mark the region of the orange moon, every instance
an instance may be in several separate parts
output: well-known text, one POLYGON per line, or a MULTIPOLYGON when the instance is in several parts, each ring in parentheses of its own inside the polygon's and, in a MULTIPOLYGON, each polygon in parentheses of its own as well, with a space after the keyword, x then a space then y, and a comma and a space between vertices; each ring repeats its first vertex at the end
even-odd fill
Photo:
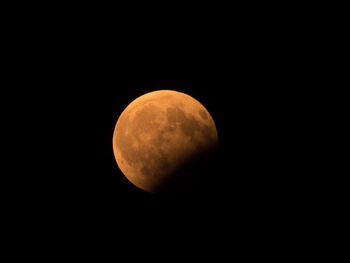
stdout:
POLYGON ((196 167, 205 165, 204 159, 216 151, 218 144, 218 136, 215 124, 211 116, 204 106, 192 97, 180 92, 169 90, 159 90, 142 95, 130 103, 121 114, 115 126, 113 137, 113 150, 116 161, 120 169, 129 181, 139 188, 148 192, 161 193, 178 190, 191 181, 196 180, 192 175, 197 172, 196 167), (193 164, 201 164, 196 166, 193 164))

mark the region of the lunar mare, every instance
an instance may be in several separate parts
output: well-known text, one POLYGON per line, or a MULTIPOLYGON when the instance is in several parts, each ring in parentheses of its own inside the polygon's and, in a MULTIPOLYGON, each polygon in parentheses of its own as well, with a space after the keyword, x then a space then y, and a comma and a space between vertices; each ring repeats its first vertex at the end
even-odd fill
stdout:
MULTIPOLYGON (((179 174, 195 160, 199 160, 201 157, 213 152, 217 148, 218 142, 218 137, 214 121, 205 107, 196 100, 188 95, 180 92, 169 90, 160 90, 145 94, 136 99, 127 106, 120 116, 115 127, 113 138, 113 149, 116 161, 121 171, 131 183, 144 190, 150 192, 160 192, 173 182, 179 174)), ((182 178, 183 183, 187 180, 182 178)))

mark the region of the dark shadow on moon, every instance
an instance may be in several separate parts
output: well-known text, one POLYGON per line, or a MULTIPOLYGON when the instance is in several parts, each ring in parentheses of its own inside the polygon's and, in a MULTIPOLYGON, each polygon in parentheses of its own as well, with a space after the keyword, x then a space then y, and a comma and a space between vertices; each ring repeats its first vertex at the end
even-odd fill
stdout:
POLYGON ((217 153, 216 148, 214 148, 210 151, 205 154, 201 154, 190 158, 180 167, 177 167, 177 169, 171 177, 165 182, 161 186, 154 190, 154 193, 161 198, 178 199, 186 199, 192 196, 196 196, 198 197, 203 194, 207 194, 210 189, 211 181, 216 180, 218 178, 213 178, 213 174, 215 174, 215 168, 217 153))

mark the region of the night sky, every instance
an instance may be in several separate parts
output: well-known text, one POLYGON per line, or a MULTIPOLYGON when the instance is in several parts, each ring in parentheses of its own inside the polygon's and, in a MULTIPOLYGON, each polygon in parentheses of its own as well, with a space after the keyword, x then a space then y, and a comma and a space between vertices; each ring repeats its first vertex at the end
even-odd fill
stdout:
POLYGON ((66 67, 64 72, 59 76, 57 88, 59 99, 54 102, 55 111, 51 129, 55 129, 59 139, 53 143, 59 150, 53 154, 59 156, 49 161, 50 181, 54 196, 50 188, 46 189, 52 198, 45 201, 57 205, 67 216, 71 213, 79 218, 91 216, 91 220, 105 228, 107 223, 114 228, 134 228, 138 220, 146 222, 157 228, 160 224, 167 229, 167 224, 178 226, 177 220, 182 220, 185 226, 193 220, 228 227, 233 226, 231 222, 237 222, 245 228, 257 222, 276 223, 273 218, 282 216, 295 197, 289 195, 296 179, 292 174, 289 166, 285 166, 287 156, 281 153, 290 138, 284 136, 284 116, 280 110, 286 95, 276 83, 280 78, 277 73, 269 68, 269 64, 257 70, 254 61, 261 59, 253 54, 248 57, 246 48, 233 57, 220 55, 216 58, 207 58, 202 51, 195 54, 188 50, 165 50, 172 55, 166 56, 125 57, 121 60, 105 57, 66 67), (186 93, 200 101, 210 112, 216 124, 219 137, 219 150, 213 166, 203 175, 204 180, 199 191, 195 191, 189 196, 172 200, 143 192, 128 182, 119 169, 115 161, 112 149, 112 136, 117 119, 125 107, 140 95, 157 89, 171 89, 186 93), (68 71, 73 71, 72 75, 66 75, 68 71))
POLYGON ((66 243, 75 238, 86 245, 93 240, 120 240, 130 245, 139 240, 146 244, 153 238, 160 242, 177 237, 189 244, 194 240, 206 246, 208 234, 214 236, 209 242, 224 238, 234 239, 235 248, 247 249, 251 241, 263 243, 272 236, 276 240, 297 229, 301 213, 308 211, 308 203, 304 202, 309 181, 304 178, 305 171, 299 170, 296 164, 303 162, 296 149, 302 129, 295 125, 299 99, 303 97, 302 71, 296 66, 298 51, 282 32, 285 27, 266 30, 269 24, 261 25, 257 19, 243 22, 234 27, 210 27, 210 22, 199 28, 194 25, 180 32, 176 25, 166 26, 154 32, 140 26, 133 31, 112 22, 111 16, 100 16, 99 22, 88 22, 82 26, 80 22, 40 24, 42 28, 29 32, 23 24, 23 39, 28 43, 24 50, 18 48, 24 71, 20 81, 29 87, 22 94, 23 100, 33 97, 23 114, 28 117, 20 125, 26 128, 25 138, 30 138, 26 151, 33 159, 25 167, 33 172, 19 180, 22 194, 16 197, 25 216, 35 225, 48 229, 48 239, 53 235, 65 236, 66 243), (147 193, 135 187, 123 176, 115 161, 112 148, 112 139, 114 128, 120 114, 128 104, 141 95, 158 89, 172 89, 192 96, 205 106, 215 121, 219 138, 219 151, 211 167, 203 175, 204 179, 199 188, 187 196, 171 199, 147 193))

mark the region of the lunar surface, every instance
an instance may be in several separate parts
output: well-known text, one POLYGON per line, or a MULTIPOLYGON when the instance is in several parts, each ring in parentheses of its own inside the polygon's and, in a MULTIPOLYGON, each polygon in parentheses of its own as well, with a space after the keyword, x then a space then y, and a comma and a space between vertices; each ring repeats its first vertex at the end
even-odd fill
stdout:
POLYGON ((157 193, 163 193, 180 191, 198 179, 199 168, 204 167, 205 163, 216 150, 218 143, 218 137, 215 124, 211 116, 204 106, 190 96, 180 92, 169 90, 159 90, 142 95, 130 103, 121 114, 115 127, 113 138, 113 149, 116 161, 120 169, 129 181, 139 188, 148 192, 157 193))

